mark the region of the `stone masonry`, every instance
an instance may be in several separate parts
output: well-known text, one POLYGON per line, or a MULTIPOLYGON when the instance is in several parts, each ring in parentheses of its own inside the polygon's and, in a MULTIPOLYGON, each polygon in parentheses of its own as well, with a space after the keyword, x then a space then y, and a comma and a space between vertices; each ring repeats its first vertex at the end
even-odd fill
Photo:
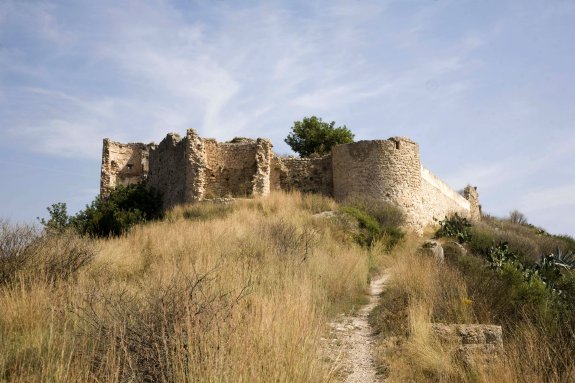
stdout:
POLYGON ((242 197, 265 196, 273 190, 296 190, 333 196, 338 202, 350 197, 368 197, 390 202, 401 208, 406 216, 407 225, 419 232, 428 224, 433 223, 455 212, 472 220, 479 220, 481 215, 477 188, 469 186, 460 194, 423 167, 420 160, 418 144, 406 138, 396 137, 385 140, 362 141, 335 146, 329 155, 309 158, 279 157, 272 152, 272 142, 266 139, 247 139, 236 142, 220 143, 212 139, 202 139, 190 128, 184 138, 170 132, 159 145, 137 143, 123 144, 104 138, 101 179, 101 194, 105 195, 116 186, 144 182, 162 193, 165 209, 181 204, 222 197, 242 197))
POLYGON ((433 323, 431 326, 431 334, 443 345, 451 346, 455 356, 460 360, 469 368, 483 370, 495 367, 501 360, 500 358, 503 351, 503 342, 502 327, 498 325, 474 324, 451 324, 433 323))

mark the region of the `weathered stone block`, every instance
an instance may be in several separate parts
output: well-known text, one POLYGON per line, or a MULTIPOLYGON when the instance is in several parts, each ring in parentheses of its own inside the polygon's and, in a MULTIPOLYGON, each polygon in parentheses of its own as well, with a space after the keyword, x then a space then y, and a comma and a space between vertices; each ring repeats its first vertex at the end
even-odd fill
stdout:
POLYGON ((454 346, 455 355, 469 368, 477 368, 481 369, 490 368, 500 362, 501 353, 503 352, 503 339, 501 326, 495 325, 473 324, 450 324, 432 323, 431 327, 433 335, 442 343, 454 346))

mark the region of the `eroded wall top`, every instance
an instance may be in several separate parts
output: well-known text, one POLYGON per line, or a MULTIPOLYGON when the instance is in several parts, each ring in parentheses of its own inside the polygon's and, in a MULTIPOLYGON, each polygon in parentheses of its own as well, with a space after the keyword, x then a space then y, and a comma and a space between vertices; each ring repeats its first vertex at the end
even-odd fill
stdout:
POLYGON ((100 194, 105 195, 112 189, 120 185, 126 186, 144 181, 147 177, 149 170, 149 149, 154 146, 141 143, 133 143, 123 144, 107 138, 103 140, 103 147, 101 171, 100 194))

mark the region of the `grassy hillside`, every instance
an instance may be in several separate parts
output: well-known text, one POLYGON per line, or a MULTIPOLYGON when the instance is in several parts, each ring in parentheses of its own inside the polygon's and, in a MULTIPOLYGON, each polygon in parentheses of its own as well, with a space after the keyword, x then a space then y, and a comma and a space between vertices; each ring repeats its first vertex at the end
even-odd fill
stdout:
MULTIPOLYGON (((377 334, 378 369, 392 382, 575 382, 575 273, 567 263, 575 248, 573 238, 552 236, 526 223, 487 217, 475 226, 455 217, 442 223, 441 230, 429 229, 426 237, 437 236, 445 251, 445 262, 438 262, 423 245, 425 238, 406 235, 398 228, 403 218, 396 209, 376 201, 356 200, 341 206, 322 196, 278 193, 264 199, 241 200, 228 204, 202 204, 177 207, 159 220, 146 222, 145 205, 117 214, 125 199, 98 200, 71 220, 62 204, 54 204, 45 231, 0 223, 0 382, 337 382, 332 358, 324 358, 322 340, 329 333, 329 323, 338 313, 349 312, 366 302, 365 292, 371 276, 384 270, 391 276, 379 305, 369 318, 377 334), (446 346, 437 342, 429 331, 430 322, 502 324, 505 348, 499 364, 483 369, 466 365, 446 346), (103 226, 113 237, 95 239, 103 226), (553 253, 560 257, 539 257, 553 253)), ((123 196, 139 190, 121 190, 123 196)))
MULTIPOLYGON (((106 239, 90 239, 71 233, 39 234, 28 228, 15 228, 3 223, 1 243, 3 247, 0 268, 4 274, 0 288, 0 380, 14 382, 128 382, 314 382, 329 381, 332 367, 320 358, 320 340, 330 317, 361 303, 369 280, 369 270, 377 268, 377 251, 370 252, 358 244, 358 235, 364 232, 352 218, 320 218, 313 214, 338 209, 332 200, 314 195, 274 194, 266 199, 241 201, 228 205, 201 205, 180 207, 168 213, 164 220, 136 226, 125 235, 106 239)), ((381 248, 388 246, 386 236, 378 235, 381 248)))
POLYGON ((372 314, 371 321, 379 334, 379 359, 391 382, 419 381, 442 382, 574 382, 575 376, 575 243, 571 237, 550 235, 540 228, 508 219, 486 217, 480 222, 472 225, 465 220, 454 217, 443 222, 440 231, 428 235, 439 237, 445 252, 445 262, 437 262, 422 246, 424 240, 405 242, 400 250, 386 260, 386 267, 391 276, 390 282, 383 294, 381 304, 372 314), (431 322, 442 323, 492 324, 503 325, 504 349, 498 364, 470 366, 458 358, 453 346, 439 343, 428 327, 431 322))

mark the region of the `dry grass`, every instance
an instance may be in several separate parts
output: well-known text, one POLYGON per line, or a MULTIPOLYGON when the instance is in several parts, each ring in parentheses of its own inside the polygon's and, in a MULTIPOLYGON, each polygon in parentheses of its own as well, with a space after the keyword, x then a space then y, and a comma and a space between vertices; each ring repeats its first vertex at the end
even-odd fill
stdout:
MULTIPOLYGON (((376 262, 349 239, 335 220, 313 218, 312 213, 333 209, 334 202, 323 197, 294 194, 274 194, 267 199, 236 202, 232 207, 182 207, 172 213, 168 220, 134 228, 129 234, 120 238, 83 243, 86 249, 93 249, 95 255, 90 263, 72 268, 67 279, 33 277, 33 265, 18 272, 12 281, 0 287, 0 380, 14 382, 60 381, 71 382, 327 382, 330 368, 319 356, 320 339, 330 315, 351 309, 359 302, 367 286, 370 263, 376 262)), ((43 244, 50 254, 69 254, 78 249, 61 240, 54 239, 43 244)))
POLYGON ((514 381, 521 382, 557 382, 566 383, 575 381, 575 362, 572 358, 573 342, 575 336, 572 332, 566 333, 561 337, 553 339, 540 327, 532 323, 523 323, 513 330, 512 335, 508 337, 504 364, 498 373, 498 382, 514 381))
POLYGON ((512 249, 524 260, 529 263, 534 263, 538 261, 541 255, 548 255, 556 252, 557 248, 563 250, 567 250, 566 242, 560 238, 544 234, 537 228, 532 226, 516 223, 510 220, 500 219, 488 216, 483 218, 481 222, 475 224, 472 230, 472 240, 471 247, 478 254, 483 252, 494 243, 503 242, 507 242, 512 249))
POLYGON ((448 382, 465 381, 466 375, 464 370, 453 356, 453 347, 438 342, 431 334, 429 324, 433 322, 454 323, 472 323, 473 319, 465 284, 456 271, 436 261, 433 257, 420 252, 421 239, 411 237, 406 241, 384 261, 390 276, 389 284, 384 293, 381 306, 376 309, 371 317, 371 322, 381 334, 380 341, 377 351, 380 365, 387 365, 388 382, 425 381, 435 381, 448 382))
MULTIPOLYGON (((480 365, 472 369, 457 359, 453 345, 438 342, 430 333, 429 322, 456 323, 490 323, 489 319, 498 316, 489 311, 489 305, 481 304, 470 299, 467 283, 478 283, 474 279, 464 275, 449 263, 441 264, 418 250, 421 240, 411 238, 384 261, 390 275, 389 285, 384 292, 381 305, 375 309, 370 320, 380 334, 377 351, 379 362, 390 382, 483 382, 487 383, 526 382, 575 382, 575 362, 572 358, 575 333, 560 324, 552 336, 535 317, 519 322, 504 323, 504 351, 499 364, 483 370, 480 365)), ((494 288, 483 288, 483 292, 491 295, 481 297, 482 300, 496 300, 501 292, 494 288)), ((487 272, 477 276, 484 285, 494 282, 486 276, 487 272)))

